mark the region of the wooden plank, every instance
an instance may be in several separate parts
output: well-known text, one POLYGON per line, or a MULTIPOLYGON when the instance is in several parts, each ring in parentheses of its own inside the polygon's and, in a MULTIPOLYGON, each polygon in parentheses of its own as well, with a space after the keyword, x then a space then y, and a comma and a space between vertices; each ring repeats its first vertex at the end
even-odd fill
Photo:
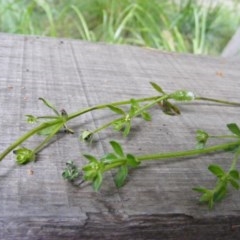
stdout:
POLYGON ((227 45, 224 49, 221 55, 224 57, 228 57, 227 58, 231 57, 235 58, 239 60, 240 58, 240 26, 238 29, 231 39, 227 45))
MULTIPOLYGON (((42 151, 36 163, 20 167, 16 166, 12 155, 3 160, 0 167, 0 239, 153 239, 236 239, 240 236, 239 223, 240 196, 238 192, 231 192, 225 201, 210 212, 206 206, 198 204, 198 195, 192 191, 192 187, 199 185, 213 186, 215 180, 207 171, 208 164, 213 163, 222 164, 226 169, 229 165, 231 154, 205 156, 159 163, 155 162, 145 163, 130 174, 128 183, 120 190, 115 188, 112 175, 108 174, 105 178, 102 190, 98 194, 88 185, 80 189, 72 186, 62 180, 61 174, 67 160, 73 160, 81 166, 86 162, 80 155, 87 152, 100 156, 110 150, 108 140, 115 139, 122 143, 126 151, 139 155, 162 151, 181 150, 194 147, 195 131, 200 128, 215 134, 224 133, 226 123, 240 121, 237 109, 233 107, 221 107, 216 104, 180 104, 183 114, 178 117, 165 116, 156 108, 152 109, 153 120, 149 123, 136 119, 133 132, 125 139, 110 129, 99 134, 97 143, 92 148, 78 141, 79 130, 96 128, 111 118, 109 111, 94 112, 73 121, 70 125, 77 130, 77 134, 61 137, 49 147, 42 151), (28 174, 31 169, 34 174, 28 174)), ((0 151, 2 151, 21 134, 30 128, 24 121, 24 114, 44 114, 49 111, 38 101, 38 97, 45 97, 58 106, 72 112, 87 106, 113 101, 155 95, 148 81, 156 82, 167 90, 189 89, 199 95, 226 99, 239 102, 239 81, 240 71, 238 62, 225 59, 162 52, 155 50, 126 46, 119 46, 91 43, 80 41, 0 34, 0 91, 1 117, 0 130, 1 138, 0 151)), ((30 147, 39 140, 35 138, 29 143, 30 147)))

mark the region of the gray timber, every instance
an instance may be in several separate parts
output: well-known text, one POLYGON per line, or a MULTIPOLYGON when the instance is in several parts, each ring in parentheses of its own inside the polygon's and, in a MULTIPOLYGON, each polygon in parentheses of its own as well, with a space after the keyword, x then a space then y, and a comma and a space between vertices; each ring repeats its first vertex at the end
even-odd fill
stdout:
MULTIPOLYGON (((131 172, 126 185, 120 189, 114 188, 113 173, 106 174, 101 192, 94 192, 90 186, 86 185, 81 188, 73 186, 63 180, 61 174, 68 160, 74 160, 80 167, 87 163, 81 154, 90 153, 99 157, 111 150, 108 141, 114 139, 123 144, 125 151, 137 155, 195 148, 195 133, 197 129, 203 129, 214 135, 227 133, 226 124, 233 122, 240 123, 239 108, 201 102, 178 104, 183 114, 174 117, 165 115, 156 106, 150 110, 153 118, 149 123, 137 118, 133 124, 133 130, 128 138, 124 138, 118 133, 109 128, 95 137, 95 143, 91 147, 79 141, 79 133, 86 129, 94 129, 114 117, 109 110, 95 111, 72 121, 68 124, 77 132, 73 135, 59 134, 56 140, 41 152, 37 162, 20 167, 15 164, 13 153, 6 157, 0 164, 0 239, 7 240, 52 239, 132 239, 136 240, 145 239, 206 239, 240 239, 240 192, 230 190, 226 200, 220 203, 210 212, 206 206, 198 203, 199 194, 192 191, 193 187, 201 185, 211 187, 215 184, 215 179, 207 170, 208 165, 212 163, 220 164, 226 169, 230 166, 232 154, 228 153, 203 156, 184 159, 155 162, 151 161, 143 163, 139 168, 131 172)), ((167 91, 187 89, 199 96, 225 99, 240 102, 240 72, 239 61, 223 58, 199 56, 163 52, 151 49, 128 46, 119 46, 72 40, 0 34, 0 111, 1 115, 0 126, 0 148, 1 152, 22 134, 31 128, 25 121, 25 114, 42 115, 51 113, 37 98, 43 97, 70 113, 89 106, 114 101, 152 96, 157 94, 148 82, 154 81, 167 91)), ((41 138, 34 137, 25 146, 34 148, 41 138)))
POLYGON ((240 57, 240 27, 239 27, 236 32, 231 39, 224 49, 222 53, 222 55, 223 57, 234 58, 239 61, 240 57))

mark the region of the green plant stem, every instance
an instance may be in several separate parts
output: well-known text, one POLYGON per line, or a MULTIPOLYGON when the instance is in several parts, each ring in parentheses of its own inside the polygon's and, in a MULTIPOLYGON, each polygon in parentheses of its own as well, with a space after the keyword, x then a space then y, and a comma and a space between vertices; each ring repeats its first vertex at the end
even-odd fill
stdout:
MULTIPOLYGON (((141 108, 135 113, 132 116, 131 114, 131 118, 135 117, 141 113, 143 111, 151 107, 156 104, 156 103, 165 99, 169 96, 167 95, 163 95, 165 96, 158 97, 157 99, 150 103, 145 105, 141 108)), ((94 133, 92 134, 99 132, 104 129, 110 126, 116 122, 122 119, 124 120, 126 116, 119 118, 113 120, 98 128, 91 132, 94 133)), ((113 105, 112 103, 111 105, 113 105)))
POLYGON ((106 172, 112 169, 122 166, 126 161, 126 159, 118 159, 120 160, 116 161, 113 163, 106 165, 103 171, 104 172, 106 172))
POLYGON ((60 124, 58 125, 57 125, 55 129, 53 130, 55 131, 50 132, 52 133, 48 135, 44 140, 45 141, 43 141, 33 150, 36 155, 41 149, 42 151, 42 149, 54 136, 64 125, 65 124, 60 124))
MULTIPOLYGON (((160 153, 152 154, 148 155, 136 156, 136 158, 139 162, 153 160, 161 160, 172 159, 188 157, 192 156, 197 155, 212 153, 217 151, 221 151, 240 145, 240 140, 234 142, 216 145, 204 148, 205 149, 195 149, 184 151, 180 151, 164 153, 160 153)), ((112 169, 119 167, 124 163, 126 162, 126 159, 122 158, 124 159, 119 159, 116 161, 105 166, 104 171, 105 172, 112 169)), ((240 150, 237 155, 236 154, 231 168, 235 168, 237 160, 240 154, 240 150)))
POLYGON ((230 105, 235 106, 240 106, 240 103, 234 102, 223 100, 216 99, 212 98, 200 97, 195 97, 195 100, 206 101, 210 102, 214 102, 222 104, 230 105))
POLYGON ((232 169, 236 169, 236 165, 240 155, 240 147, 235 154, 233 160, 229 171, 234 170, 232 169))
MULTIPOLYGON (((38 132, 44 129, 62 122, 62 120, 60 119, 55 119, 57 120, 47 121, 49 122, 42 123, 38 126, 32 129, 23 135, 19 138, 6 149, 0 154, 0 161, 7 155, 17 147, 29 138, 38 132)), ((109 107, 109 103, 107 104, 103 104, 87 108, 69 115, 66 119, 65 122, 66 122, 81 115, 94 110, 98 110, 100 109, 107 108, 108 105, 109 107)), ((154 97, 142 98, 135 100, 139 102, 144 102, 154 100, 157 98, 159 98, 159 96, 152 96, 154 97)), ((130 104, 132 102, 129 100, 124 100, 126 101, 121 101, 110 103, 110 104, 115 106, 120 105, 130 104)), ((44 146, 47 142, 44 141, 44 146)), ((38 117, 41 118, 45 118, 44 116, 42 117, 38 117)), ((49 118, 49 116, 46 117, 49 118)), ((50 118, 52 118, 51 115, 50 118)), ((49 141, 51 139, 50 137, 49 141)), ((57 117, 52 117, 55 118, 57 117)))
POLYGON ((101 131, 106 128, 110 126, 116 122, 122 119, 124 119, 124 117, 120 117, 122 118, 118 118, 111 121, 105 124, 91 132, 93 134, 94 134, 101 131))
POLYGON ((139 109, 139 110, 135 112, 133 116, 130 117, 134 117, 140 114, 145 110, 148 109, 153 106, 157 103, 163 100, 168 98, 169 96, 169 94, 166 94, 162 96, 157 98, 157 99, 150 103, 145 105, 139 109))
MULTIPOLYGON (((62 120, 58 119, 43 123, 29 131, 18 139, 0 154, 0 161, 8 154, 18 146, 32 136, 38 132, 46 128, 62 122, 62 120)), ((74 118, 91 111, 96 110, 107 108, 110 105, 116 106, 121 105, 130 104, 132 100, 123 100, 125 101, 120 101, 111 103, 103 104, 98 105, 84 109, 71 114, 65 119, 65 122, 67 122, 74 118)), ((149 108, 158 102, 162 100, 167 98, 169 95, 165 94, 167 95, 160 96, 156 96, 136 99, 137 102, 143 102, 154 101, 148 104, 147 104, 134 114, 134 116, 138 115, 139 114, 146 109, 149 108)), ((194 99, 199 100, 208 101, 237 106, 240 106, 240 103, 226 101, 209 98, 201 97, 197 97, 194 99)))
MULTIPOLYGON (((151 107, 156 104, 156 103, 165 99, 169 96, 168 95, 164 95, 162 96, 157 98, 157 99, 150 103, 145 105, 137 111, 132 115, 130 116, 131 118, 135 117, 141 113, 143 111, 151 107)), ((116 119, 113 120, 92 131, 93 134, 99 132, 104 129, 110 126, 116 122, 122 119, 124 120, 127 117, 126 116, 116 119)), ((112 103, 111 105, 113 105, 112 103)))
MULTIPOLYGON (((81 115, 94 110, 98 110, 106 108, 110 105, 115 106, 117 106, 129 104, 131 103, 131 100, 123 100, 125 101, 120 101, 111 103, 107 103, 98 105, 84 109, 68 115, 67 120, 68 121, 81 115)), ((146 102, 158 99, 160 97, 158 96, 154 96, 152 97, 136 99, 137 102, 146 102)))
POLYGON ((165 159, 176 158, 180 158, 197 155, 210 153, 213 152, 224 150, 240 145, 240 140, 237 141, 228 143, 227 143, 216 145, 204 148, 205 149, 194 149, 186 151, 180 151, 174 152, 162 153, 146 155, 138 156, 136 157, 138 161, 158 160, 165 159))
POLYGON ((18 146, 28 139, 29 138, 38 132, 48 127, 52 126, 56 124, 61 123, 61 120, 54 120, 56 121, 47 122, 43 123, 29 131, 25 134, 19 138, 12 144, 0 154, 0 161, 7 155, 12 151, 18 146))
POLYGON ((210 138, 214 138, 217 139, 215 138, 219 139, 230 138, 235 138, 235 139, 239 138, 239 136, 231 135, 224 135, 216 136, 212 135, 208 137, 210 138))

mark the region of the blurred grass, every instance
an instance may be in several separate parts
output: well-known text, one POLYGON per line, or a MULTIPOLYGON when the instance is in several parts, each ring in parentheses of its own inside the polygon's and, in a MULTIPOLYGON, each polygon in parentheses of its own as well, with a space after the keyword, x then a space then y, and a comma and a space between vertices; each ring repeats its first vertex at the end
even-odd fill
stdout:
POLYGON ((210 5, 206 6, 198 5, 195 0, 183 0, 176 4, 176 1, 166 0, 67 0, 0 0, 0 31, 3 32, 58 37, 81 39, 92 41, 98 41, 121 44, 129 44, 156 48, 169 51, 186 52, 197 54, 203 54, 216 55, 220 53, 240 24, 240 19, 239 8, 236 0, 231 7, 223 4, 214 7, 210 5))

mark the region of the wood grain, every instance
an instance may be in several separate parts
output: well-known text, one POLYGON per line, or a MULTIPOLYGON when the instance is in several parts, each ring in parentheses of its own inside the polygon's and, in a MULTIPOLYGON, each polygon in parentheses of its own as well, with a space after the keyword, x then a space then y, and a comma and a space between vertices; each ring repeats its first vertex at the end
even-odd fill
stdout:
POLYGON ((221 57, 234 58, 239 61, 240 57, 240 28, 238 28, 236 32, 231 39, 224 49, 221 55, 223 56, 221 57))
MULTIPOLYGON (((41 152, 36 163, 21 167, 15 166, 13 154, 8 156, 0 164, 0 239, 139 239, 240 239, 239 222, 240 197, 238 192, 231 191, 225 201, 217 205, 211 212, 204 206, 198 204, 198 196, 191 188, 199 185, 213 186, 215 179, 207 172, 207 166, 214 162, 228 169, 231 159, 231 154, 213 155, 161 162, 147 162, 131 173, 127 184, 120 190, 116 189, 113 182, 113 174, 106 174, 101 192, 95 193, 89 185, 82 188, 73 187, 62 179, 61 174, 67 160, 73 160, 81 166, 86 162, 81 154, 88 152, 99 157, 110 150, 108 142, 113 139, 120 141, 127 152, 137 154, 147 154, 153 152, 188 149, 194 147, 195 131, 200 128, 215 134, 226 134, 225 125, 230 122, 239 122, 239 113, 236 107, 223 107, 216 104, 197 103, 179 105, 182 113, 179 117, 164 116, 158 108, 151 109, 152 122, 144 122, 138 118, 134 123, 134 128, 129 137, 124 139, 110 128, 96 136, 97 143, 91 148, 77 140, 81 130, 94 129, 113 117, 109 111, 93 112, 71 122, 69 126, 77 130, 74 135, 59 136, 55 142, 41 152)), ((69 112, 100 103, 149 96, 156 94, 148 82, 153 81, 160 85, 167 91, 182 89, 188 89, 201 96, 221 98, 239 102, 239 82, 240 72, 239 63, 232 60, 202 56, 184 55, 128 46, 120 46, 92 43, 80 41, 0 34, 0 111, 1 115, 0 128, 0 151, 2 151, 21 134, 31 128, 24 122, 24 114, 42 115, 49 112, 37 98, 43 97, 69 112)), ((26 146, 34 146, 40 141, 35 136, 26 146)))

